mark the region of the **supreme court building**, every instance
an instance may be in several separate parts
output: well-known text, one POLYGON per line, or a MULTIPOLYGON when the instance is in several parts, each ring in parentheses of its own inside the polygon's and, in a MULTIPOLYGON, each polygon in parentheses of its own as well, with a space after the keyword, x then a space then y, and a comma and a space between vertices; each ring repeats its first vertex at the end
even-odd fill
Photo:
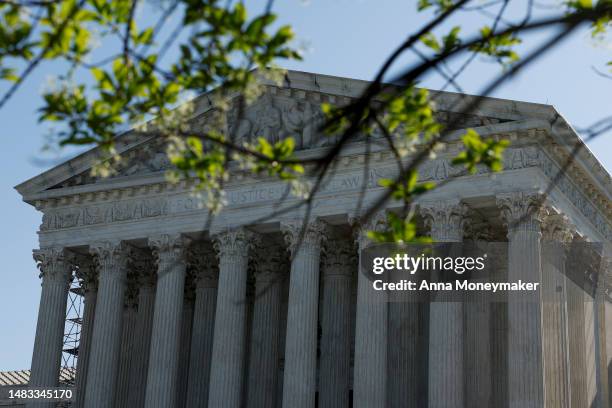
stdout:
MULTIPOLYGON (((94 178, 89 171, 100 154, 95 148, 16 186, 23 199, 42 213, 38 247, 33 253, 41 274, 42 288, 30 378, 30 386, 55 386, 58 382, 69 279, 77 274, 85 304, 78 356, 74 406, 90 408, 105 407, 313 408, 317 407, 450 407, 575 408, 610 407, 608 368, 612 362, 612 309, 604 276, 591 277, 591 290, 566 279, 555 282, 556 302, 523 306, 500 302, 439 302, 411 307, 408 303, 370 302, 371 283, 358 269, 360 253, 370 244, 365 234, 384 218, 382 213, 363 226, 356 222, 362 192, 364 209, 384 191, 377 181, 397 174, 393 153, 373 143, 368 152, 362 139, 349 144, 317 196, 303 234, 303 208, 270 217, 286 194, 285 182, 235 170, 226 186, 227 206, 212 218, 201 198, 192 194, 192 182, 168 183, 164 173, 170 166, 161 141, 129 132, 117 138, 117 149, 124 159, 118 173, 108 178, 94 178)), ((420 179, 438 182, 454 178, 416 204, 419 229, 437 242, 482 241, 507 243, 507 254, 496 259, 497 280, 545 280, 549 266, 540 266, 544 241, 610 243, 612 236, 612 188, 610 176, 586 147, 579 148, 574 160, 560 172, 581 139, 552 106, 488 98, 471 114, 457 113, 473 97, 435 91, 437 115, 442 122, 459 124, 446 146, 420 167, 420 179), (450 163, 461 147, 459 138, 468 127, 483 135, 509 138, 502 172, 492 174, 484 168, 469 176, 450 163)), ((264 134, 275 141, 288 134, 295 135, 300 156, 312 156, 325 151, 332 140, 317 133, 321 102, 343 105, 360 95, 367 82, 323 75, 289 71, 282 85, 267 83, 263 95, 247 108, 244 118, 229 124, 241 140, 264 134)), ((212 108, 205 95, 197 99, 194 121, 204 126, 212 108)), ((289 196, 279 206, 286 209, 301 199, 289 196)), ((388 202, 387 212, 398 205, 388 202)))

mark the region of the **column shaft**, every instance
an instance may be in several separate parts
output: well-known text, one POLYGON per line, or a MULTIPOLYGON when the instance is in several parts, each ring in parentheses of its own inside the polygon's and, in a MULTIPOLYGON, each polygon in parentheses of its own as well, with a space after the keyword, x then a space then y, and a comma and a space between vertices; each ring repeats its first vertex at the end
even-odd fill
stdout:
MULTIPOLYGON (((37 262, 41 271, 42 281, 42 286, 31 369, 30 386, 47 387, 57 386, 59 378, 65 321, 69 281, 71 269, 69 263, 65 260, 63 248, 46 248, 34 251, 34 258, 37 262)), ((52 407, 54 403, 43 403, 34 405, 29 403, 28 406, 45 407, 52 407)))
POLYGON ((216 239, 215 245, 219 253, 219 278, 213 344, 208 407, 237 408, 241 406, 243 383, 243 377, 246 329, 246 293, 248 262, 248 249, 254 237, 245 230, 238 230, 220 234, 216 239))
POLYGON ((130 407, 139 408, 144 406, 151 340, 153 321, 155 297, 155 282, 154 278, 153 265, 146 269, 148 276, 152 276, 152 278, 141 280, 138 297, 138 316, 136 324, 136 328, 138 335, 135 340, 134 351, 134 358, 131 366, 130 381, 130 390, 128 399, 130 407))
POLYGON ((323 408, 349 408, 350 377, 351 325, 351 302, 352 298, 351 283, 354 257, 350 256, 353 248, 345 243, 336 242, 325 256, 323 275, 324 279, 323 288, 321 354, 319 397, 319 406, 323 408))
MULTIPOLYGON (((428 387, 429 399, 429 408, 462 408, 465 402, 464 383, 464 356, 463 303, 444 301, 445 293, 440 293, 436 300, 430 304, 429 361, 429 382, 428 387)), ((421 211, 431 229, 431 237, 435 243, 461 242, 463 238, 463 223, 468 208, 455 199, 450 201, 421 204, 421 211)))
MULTIPOLYGON (((538 408, 544 405, 544 380, 543 372, 541 296, 539 291, 532 295, 510 291, 508 295, 508 386, 510 408, 538 408)), ((497 198, 502 211, 502 215, 508 226, 509 247, 508 252, 508 281, 513 282, 520 280, 527 282, 541 282, 541 239, 540 214, 541 203, 538 196, 533 196, 522 193, 514 193, 510 195, 497 198)))
POLYGON ((185 300, 183 310, 180 346, 179 371, 177 394, 177 408, 184 408, 186 405, 188 382, 190 359, 191 334, 194 310, 193 299, 191 295, 190 298, 185 300))
POLYGON ((84 305, 83 320, 79 344, 79 350, 77 362, 76 385, 76 407, 80 408, 83 407, 85 396, 85 389, 87 381, 87 371, 89 363, 89 357, 91 346, 91 340, 93 328, 95 311, 95 306, 97 294, 97 288, 89 290, 84 292, 84 305))
POLYGON ((121 352, 118 376, 117 381, 117 387, 115 405, 117 407, 129 407, 128 402, 130 382, 131 366, 134 355, 134 348, 135 338, 137 334, 135 330, 137 322, 137 311, 135 305, 129 303, 124 310, 121 346, 121 352))
POLYGON ((317 349, 319 282, 319 266, 323 224, 318 222, 305 226, 306 230, 302 232, 303 223, 299 222, 285 226, 292 255, 289 289, 289 297, 285 351, 285 360, 283 390, 283 408, 311 408, 315 407, 316 391, 317 349))
POLYGON ((87 379, 85 402, 86 408, 113 407, 119 364, 126 274, 126 250, 119 242, 104 242, 91 247, 92 252, 98 258, 99 268, 99 286, 96 304, 96 310, 87 379))
POLYGON ((264 251, 266 259, 259 259, 256 272, 256 277, 253 316, 251 335, 248 388, 247 395, 247 408, 272 408, 276 407, 279 373, 280 349, 280 310, 282 283, 282 275, 280 269, 282 265, 278 248, 267 247, 264 251))
POLYGON ((353 384, 353 407, 358 408, 368 408, 385 407, 387 402, 387 341, 388 305, 384 300, 385 292, 376 293, 372 287, 372 283, 366 274, 361 270, 362 254, 368 244, 367 231, 381 229, 384 224, 384 214, 376 214, 368 224, 361 226, 358 231, 359 255, 355 333, 354 377, 353 384))
POLYGON ((176 402, 177 383, 179 364, 181 321, 182 315, 186 265, 183 253, 183 239, 179 236, 162 235, 149 240, 158 263, 155 302, 145 400, 145 407, 150 408, 174 407, 176 402))
POLYGON ((216 300, 216 281, 214 286, 207 287, 203 286, 197 288, 194 309, 194 319, 192 331, 191 355, 188 382, 187 403, 188 407, 199 406, 207 406, 208 400, 208 388, 210 376, 213 338, 216 300))

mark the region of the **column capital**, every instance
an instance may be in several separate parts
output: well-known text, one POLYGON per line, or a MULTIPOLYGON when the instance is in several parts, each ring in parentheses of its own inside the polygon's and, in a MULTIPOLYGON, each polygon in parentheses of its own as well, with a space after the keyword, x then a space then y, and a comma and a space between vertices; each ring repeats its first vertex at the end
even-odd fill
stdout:
POLYGON ((62 247, 47 247, 33 250, 33 258, 35 261, 40 272, 39 277, 43 279, 43 283, 47 281, 51 281, 67 285, 71 276, 72 269, 71 264, 67 258, 65 249, 62 247))
POLYGON ((454 241, 452 242, 462 241, 463 237, 463 231, 468 210, 468 206, 457 199, 443 201, 427 202, 419 203, 420 212, 425 220, 425 224, 429 227, 431 236, 434 241, 443 242, 454 241))
POLYGON ((281 222, 281 229, 290 254, 293 257, 298 249, 307 248, 321 248, 327 237, 328 229, 328 224, 318 219, 312 221, 305 224, 303 220, 288 220, 281 222))
POLYGON ((215 261, 216 255, 213 249, 206 248, 202 245, 192 245, 188 250, 188 274, 191 275, 195 284, 196 288, 210 288, 217 287, 218 282, 219 270, 218 265, 215 261))
POLYGON ((349 216, 348 223, 352 226, 353 230, 354 239, 361 251, 372 242, 371 241, 368 236, 368 231, 375 231, 380 232, 384 231, 387 226, 387 214, 385 210, 379 210, 367 219, 364 220, 362 216, 353 215, 349 216))
POLYGON ((543 239, 563 243, 568 243, 573 240, 575 228, 570 223, 568 217, 555 211, 551 208, 546 208, 541 227, 543 239))
POLYGON ((287 259, 279 245, 271 244, 260 247, 261 251, 257 251, 257 254, 254 258, 254 273, 256 282, 275 282, 280 279, 283 272, 283 265, 287 264, 287 259))
POLYGON ((512 192, 510 193, 503 193, 496 196, 497 205, 500 209, 501 213, 501 217, 508 229, 508 234, 518 231, 528 231, 541 233, 541 224, 544 213, 543 211, 544 195, 536 192, 532 193, 528 192, 512 192))
POLYGON ((224 231, 217 233, 213 236, 213 247, 218 255, 219 259, 226 257, 244 257, 248 258, 248 254, 259 239, 259 235, 252 232, 244 228, 237 228, 224 231))
POLYGON ((325 253, 323 259, 323 274, 324 278, 350 278, 354 269, 353 265, 356 255, 353 245, 346 241, 335 241, 330 244, 328 249, 325 253))
POLYGON ((76 276, 79 281, 81 289, 84 293, 94 292, 97 291, 98 283, 98 278, 96 261, 94 257, 87 256, 78 254, 80 255, 75 255, 73 260, 76 265, 76 276))
POLYGON ((112 276, 117 275, 117 277, 125 278, 126 274, 128 258, 128 246, 122 241, 116 240, 118 241, 100 241, 90 244, 89 249, 90 253, 95 257, 95 262, 99 269, 99 273, 111 274, 112 276))
POLYGON ((186 256, 186 248, 189 240, 180 234, 162 234, 149 237, 148 242, 150 248, 151 248, 158 275, 165 273, 168 271, 172 270, 172 266, 180 263, 184 263, 186 256))

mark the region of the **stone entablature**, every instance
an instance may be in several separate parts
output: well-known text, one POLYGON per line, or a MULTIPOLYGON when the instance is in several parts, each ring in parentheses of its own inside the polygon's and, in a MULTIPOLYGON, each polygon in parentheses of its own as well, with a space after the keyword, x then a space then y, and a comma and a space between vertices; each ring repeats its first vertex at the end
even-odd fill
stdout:
MULTIPOLYGON (((153 185, 127 187, 111 190, 78 194, 39 202, 39 208, 44 212, 41 233, 63 229, 138 220, 207 210, 200 198, 189 193, 192 184, 184 181, 174 186, 163 181, 153 185)), ((571 165, 567 173, 558 180, 557 187, 606 239, 612 239, 612 230, 606 221, 605 210, 610 218, 610 203, 599 191, 587 185, 585 190, 585 177, 575 165, 571 165)), ((228 209, 274 202, 282 197, 286 188, 284 184, 263 178, 246 177, 231 184, 227 189, 228 209)), ((551 180, 555 179, 560 167, 550 153, 537 146, 509 147, 505 154, 504 171, 532 168, 538 168, 551 180)), ((352 193, 360 190, 363 180, 363 170, 351 171, 354 166, 353 160, 341 160, 342 165, 337 174, 320 192, 322 198, 329 194, 352 193)), ((420 180, 425 181, 438 181, 463 175, 463 170, 450 164, 451 156, 442 156, 424 163, 420 171, 420 180)), ((370 159, 372 166, 368 179, 368 191, 379 190, 378 180, 395 176, 394 165, 384 165, 390 158, 390 153, 379 152, 370 159)), ((486 169, 480 169, 478 174, 487 174, 486 169)))

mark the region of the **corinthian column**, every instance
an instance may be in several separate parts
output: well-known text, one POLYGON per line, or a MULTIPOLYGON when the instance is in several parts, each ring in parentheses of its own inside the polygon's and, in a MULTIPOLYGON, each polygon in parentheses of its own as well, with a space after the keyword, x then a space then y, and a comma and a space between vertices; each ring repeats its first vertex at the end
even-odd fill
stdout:
POLYGON ((253 316, 251 335, 247 408, 276 408, 280 352, 279 344, 280 336, 280 315, 283 268, 286 264, 285 259, 279 247, 271 245, 261 249, 260 256, 256 257, 255 273, 256 277, 253 316))
POLYGON ((99 286, 96 304, 96 310, 87 379, 85 402, 86 408, 113 407, 119 364, 126 275, 127 271, 127 252, 125 246, 118 241, 111 242, 107 241, 94 244, 89 247, 96 259, 99 266, 99 286))
POLYGON ((156 277, 155 266, 152 257, 143 254, 134 260, 134 265, 138 278, 138 306, 136 326, 136 331, 138 335, 135 340, 134 349, 134 357, 131 365, 130 376, 130 384, 128 400, 128 406, 136 408, 141 408, 144 406, 149 359, 154 310, 156 277))
MULTIPOLYGON (((429 333, 429 408, 463 408, 465 403, 464 388, 464 371, 463 306, 462 302, 449 302, 439 295, 438 299, 430 304, 429 333)), ((458 200, 451 200, 421 204, 421 212, 429 227, 432 240, 436 243, 462 242, 463 237, 463 228, 467 207, 458 200)))
POLYGON ((350 370, 351 332, 351 278, 353 274, 354 262, 354 253, 353 246, 348 242, 334 242, 325 255, 323 265, 323 287, 321 355, 319 397, 319 406, 323 408, 349 408, 350 370))
POLYGON ((246 308, 247 304, 246 293, 249 249, 255 238, 254 234, 242 229, 222 233, 216 236, 214 244, 219 256, 219 278, 213 343, 208 406, 212 408, 237 408, 241 406, 244 372, 244 361, 246 330, 246 308))
POLYGON ((281 225, 291 254, 291 265, 287 319, 283 392, 283 408, 311 408, 315 407, 316 387, 317 351, 317 332, 319 285, 319 267, 321 247, 324 236, 325 224, 319 221, 315 221, 306 225, 301 221, 297 221, 281 225))
POLYGON ((91 340, 93 329, 97 291, 98 286, 96 269, 93 259, 83 257, 78 259, 78 267, 76 274, 79 280, 84 300, 84 306, 83 317, 79 342, 79 347, 77 363, 76 382, 75 386, 76 390, 76 407, 80 408, 84 407, 85 389, 87 381, 87 371, 89 363, 89 358, 91 346, 91 340))
POLYGON ((179 364, 181 324, 186 266, 184 251, 184 239, 179 235, 164 235, 149 238, 149 244, 152 248, 154 256, 157 262, 157 281, 147 380, 145 400, 145 407, 150 408, 175 406, 179 364))
MULTIPOLYGON (((52 247, 34 251, 34 258, 41 272, 42 282, 42 288, 31 368, 31 376, 29 385, 33 387, 53 387, 58 385, 64 330, 69 280, 71 276, 71 265, 65 258, 63 248, 52 247)), ((54 403, 31 405, 38 407, 52 407, 54 403)))
POLYGON ((386 292, 375 292, 368 276, 361 269, 362 253, 370 243, 367 236, 367 232, 373 230, 380 230, 384 228, 385 214, 381 212, 373 216, 369 222, 363 225, 357 225, 357 239, 359 250, 359 264, 356 315, 353 393, 353 407, 358 408, 374 408, 386 406, 387 371, 387 339, 388 305, 385 301, 386 292))
POLYGON ((128 277, 124 303, 122 336, 121 345, 121 353, 115 401, 115 406, 119 408, 125 407, 129 407, 128 402, 130 382, 131 366, 134 359, 134 349, 136 338, 139 334, 136 332, 137 314, 137 296, 138 292, 137 283, 137 277, 133 267, 129 264, 128 269, 128 277))
MULTIPOLYGON (((535 408, 544 406, 544 387, 542 366, 541 307, 539 293, 532 295, 510 291, 508 295, 508 391, 510 408, 535 408)), ((541 282, 540 240, 541 236, 541 195, 517 192, 499 195, 497 201, 502 216, 507 226, 509 243, 508 254, 508 281, 513 282, 520 280, 527 282, 541 282)))
POLYGON ((210 376, 216 301, 218 278, 218 268, 213 250, 193 249, 190 255, 190 260, 196 287, 195 291, 194 312, 191 345, 191 354, 189 368, 187 396, 187 407, 206 407, 208 402, 208 389, 210 376))
POLYGON ((551 209, 547 209, 547 215, 542 226, 543 239, 542 256, 542 306, 543 326, 542 330, 543 342, 543 366, 545 382, 545 407, 570 407, 569 350, 567 303, 567 283, 565 272, 566 253, 567 249, 566 245, 573 237, 567 217, 554 213, 551 209))

